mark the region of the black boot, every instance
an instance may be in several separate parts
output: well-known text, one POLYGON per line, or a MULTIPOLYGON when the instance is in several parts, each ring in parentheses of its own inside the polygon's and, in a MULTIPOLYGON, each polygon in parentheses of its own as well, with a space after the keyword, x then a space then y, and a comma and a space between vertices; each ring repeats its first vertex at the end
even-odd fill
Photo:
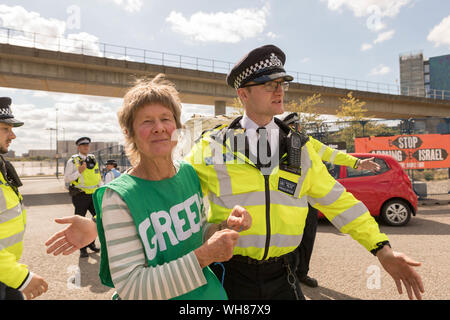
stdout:
POLYGON ((86 246, 85 248, 81 248, 80 251, 80 258, 85 258, 89 256, 87 252, 86 246))
POLYGON ((92 250, 92 251, 97 253, 100 252, 100 249, 95 246, 95 241, 88 245, 89 249, 92 250))
POLYGON ((313 288, 318 287, 318 282, 317 280, 306 275, 306 276, 300 278, 299 276, 299 281, 304 284, 308 286, 313 288))

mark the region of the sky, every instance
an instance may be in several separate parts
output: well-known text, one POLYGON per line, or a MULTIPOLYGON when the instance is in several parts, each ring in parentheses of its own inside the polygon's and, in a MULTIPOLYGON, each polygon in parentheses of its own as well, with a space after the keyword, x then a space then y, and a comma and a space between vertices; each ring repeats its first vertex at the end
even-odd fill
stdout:
MULTIPOLYGON (((426 58, 450 54, 450 1, 445 0, 246 0, 213 1, 209 0, 190 1, 180 0, 93 0, 87 1, 65 0, 54 1, 46 0, 35 1, 3 0, 0 5, 0 25, 4 36, 6 28, 28 31, 59 38, 70 47, 73 39, 84 40, 94 52, 100 52, 96 42, 234 63, 250 50, 264 44, 275 44, 285 52, 287 57, 285 67, 287 71, 390 84, 395 87, 399 80, 399 54, 422 51, 426 58)), ((115 115, 123 99, 14 89, 0 87, 0 96, 10 96, 13 100, 12 108, 15 117, 25 122, 23 127, 15 129, 17 137, 10 147, 18 156, 30 149, 55 149, 55 133, 47 128, 55 128, 58 120, 58 139, 74 140, 82 136, 89 136, 96 141, 124 141, 115 115)), ((183 104, 182 121, 187 120, 194 113, 208 115, 213 115, 213 107, 183 104)), ((21 43, 27 35, 17 35, 17 43, 21 43)))

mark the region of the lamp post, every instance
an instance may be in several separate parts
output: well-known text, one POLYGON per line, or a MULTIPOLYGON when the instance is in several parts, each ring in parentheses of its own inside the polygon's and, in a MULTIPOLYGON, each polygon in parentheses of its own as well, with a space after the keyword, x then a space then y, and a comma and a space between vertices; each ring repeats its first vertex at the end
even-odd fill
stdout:
POLYGON ((58 139, 57 135, 58 131, 57 128, 47 128, 44 130, 49 130, 50 132, 50 152, 52 147, 51 134, 52 136, 51 132, 54 131, 55 131, 55 135, 56 147, 55 151, 56 165, 56 176, 58 179, 58 139))

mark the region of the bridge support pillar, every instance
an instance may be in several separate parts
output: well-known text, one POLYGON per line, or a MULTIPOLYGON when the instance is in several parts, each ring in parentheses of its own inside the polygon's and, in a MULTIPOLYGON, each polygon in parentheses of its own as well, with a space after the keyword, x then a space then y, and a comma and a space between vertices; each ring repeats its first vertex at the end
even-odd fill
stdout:
POLYGON ((215 101, 214 115, 216 116, 219 115, 225 115, 226 113, 226 101, 222 101, 218 100, 220 101, 215 101))

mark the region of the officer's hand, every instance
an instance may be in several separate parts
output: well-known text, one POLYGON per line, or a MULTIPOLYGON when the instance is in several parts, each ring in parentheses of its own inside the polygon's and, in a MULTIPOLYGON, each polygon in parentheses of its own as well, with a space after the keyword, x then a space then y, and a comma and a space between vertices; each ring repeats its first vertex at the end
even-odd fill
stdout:
POLYGON ((214 262, 220 262, 227 261, 233 257, 233 251, 239 237, 239 233, 233 230, 228 229, 224 229, 216 232, 200 247, 194 251, 196 255, 201 268, 203 268, 214 262))
POLYGON ((85 171, 87 167, 86 161, 83 161, 83 164, 78 167, 78 169, 79 173, 83 173, 84 169, 85 171))
POLYGON ((97 236, 97 232, 96 223, 90 219, 77 215, 71 216, 60 218, 56 218, 55 221, 60 224, 69 224, 66 228, 56 233, 48 239, 45 243, 47 247, 47 254, 53 253, 55 256, 61 254, 68 255, 90 244, 97 236))
POLYGON ((381 169, 380 165, 373 161, 374 159, 374 157, 371 158, 361 159, 360 160, 357 170, 368 170, 374 172, 378 171, 381 169))
POLYGON ((414 299, 414 295, 418 300, 422 300, 421 293, 424 293, 424 287, 420 275, 411 267, 416 267, 421 265, 421 263, 413 260, 404 254, 399 252, 392 251, 391 247, 385 246, 377 253, 377 256, 384 269, 389 273, 394 280, 399 294, 402 294, 402 282, 405 287, 410 300, 414 299))
POLYGON ((251 227, 252 221, 251 215, 249 213, 246 209, 240 206, 235 206, 227 220, 227 226, 231 229, 239 232, 247 230, 251 227))
POLYGON ((25 296, 27 300, 30 300, 35 298, 41 295, 46 292, 47 292, 48 288, 48 285, 44 279, 40 276, 36 274, 33 274, 32 278, 28 285, 22 290, 22 292, 25 296))

